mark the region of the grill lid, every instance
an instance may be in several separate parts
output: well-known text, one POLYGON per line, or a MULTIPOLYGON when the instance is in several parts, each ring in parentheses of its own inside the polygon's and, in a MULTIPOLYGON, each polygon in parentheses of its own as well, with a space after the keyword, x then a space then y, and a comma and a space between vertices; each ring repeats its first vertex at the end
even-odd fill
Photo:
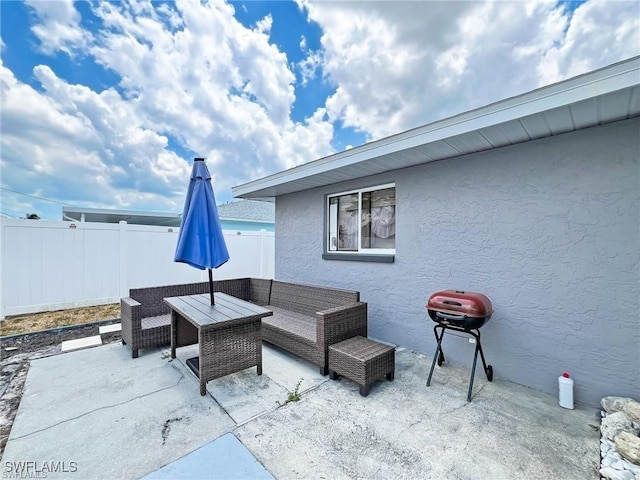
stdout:
POLYGON ((491 316, 493 312, 492 305, 490 299, 483 294, 456 290, 443 290, 430 295, 426 308, 430 311, 438 312, 475 318, 487 318, 491 316))

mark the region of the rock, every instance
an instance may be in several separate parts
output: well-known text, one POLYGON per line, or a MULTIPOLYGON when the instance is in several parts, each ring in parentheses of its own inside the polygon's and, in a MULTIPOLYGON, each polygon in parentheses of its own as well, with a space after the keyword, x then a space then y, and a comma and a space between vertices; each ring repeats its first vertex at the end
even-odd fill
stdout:
POLYGON ((635 476, 632 472, 628 471, 625 470, 620 472, 625 480, 635 480, 635 476))
POLYGON ((611 466, 613 468, 617 470, 625 470, 625 465, 627 462, 623 460, 617 460, 617 461, 612 463, 611 466))
POLYGON ((622 411, 635 423, 640 423, 640 403, 635 401, 631 401, 623 405, 622 411))
POLYGON ((621 431, 626 431, 637 435, 639 432, 633 429, 632 423, 628 416, 623 412, 619 412, 611 413, 604 418, 601 423, 600 429, 603 436, 611 440, 621 431))
POLYGON ((635 465, 640 465, 640 438, 628 432, 624 431, 616 435, 615 440, 616 449, 620 455, 635 465))
POLYGON ((634 480, 634 474, 629 471, 624 471, 616 470, 610 467, 606 467, 601 469, 600 470, 600 475, 605 478, 611 480, 634 480))
POLYGON ((618 461, 618 460, 611 456, 606 456, 602 459, 601 466, 604 467, 608 467, 612 466, 613 463, 618 461))
POLYGON ((609 413, 613 413, 617 412, 622 411, 623 407, 626 403, 636 401, 631 398, 625 397, 612 396, 608 396, 601 399, 601 405, 604 410, 609 413))
POLYGON ((630 471, 640 478, 640 466, 632 464, 631 462, 625 462, 625 470, 629 470, 630 471))
POLYGON ((13 363, 6 365, 2 368, 3 372, 12 373, 13 373, 19 369, 20 367, 20 365, 18 364, 13 363))

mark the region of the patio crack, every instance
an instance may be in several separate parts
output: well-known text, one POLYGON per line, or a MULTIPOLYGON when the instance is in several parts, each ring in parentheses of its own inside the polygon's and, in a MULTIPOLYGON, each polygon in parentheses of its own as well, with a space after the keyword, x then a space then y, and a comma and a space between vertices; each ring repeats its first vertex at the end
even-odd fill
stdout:
MULTIPOLYGON (((439 412, 441 413, 439 414, 448 415, 464 408, 469 406, 471 402, 469 401, 465 401, 465 403, 463 403, 456 407, 449 410, 439 412)), ((480 394, 484 388, 485 388, 486 384, 484 384, 475 389, 472 398, 480 394)))
POLYGON ((397 434, 395 441, 396 442, 412 428, 417 425, 423 422, 425 420, 421 419, 420 419, 416 421, 411 423, 397 434))
POLYGON ((56 427, 65 423, 76 420, 99 411, 109 409, 130 403, 137 400, 150 396, 163 391, 175 388, 182 382, 185 377, 183 373, 176 369, 180 374, 180 376, 174 384, 140 395, 118 403, 103 406, 87 412, 85 412, 77 416, 65 419, 61 421, 43 428, 28 433, 23 435, 10 438, 10 440, 20 440, 56 427))
MULTIPOLYGON (((251 422, 274 412, 283 407, 275 406, 250 417, 239 422, 234 421, 235 425, 231 431, 238 429, 251 422)), ((330 381, 326 379, 320 383, 316 385, 312 385, 306 389, 299 392, 300 397, 312 402, 313 400, 305 395, 308 393, 320 388, 330 381)), ((227 415, 233 420, 232 416, 212 395, 212 397, 214 400, 227 415)))

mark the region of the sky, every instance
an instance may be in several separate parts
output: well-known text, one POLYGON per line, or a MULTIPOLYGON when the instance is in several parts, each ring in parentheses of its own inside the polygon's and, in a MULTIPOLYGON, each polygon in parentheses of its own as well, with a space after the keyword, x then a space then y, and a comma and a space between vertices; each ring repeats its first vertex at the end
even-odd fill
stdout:
POLYGON ((518 1, 351 1, 347 2, 271 1, 116 1, 31 0, 24 2, 0 0, 0 200, 0 215, 20 219, 30 212, 51 220, 61 220, 63 206, 181 213, 194 157, 206 157, 218 203, 232 201, 232 187, 375 140, 563 80, 640 54, 640 2, 620 0, 574 2, 518 1))

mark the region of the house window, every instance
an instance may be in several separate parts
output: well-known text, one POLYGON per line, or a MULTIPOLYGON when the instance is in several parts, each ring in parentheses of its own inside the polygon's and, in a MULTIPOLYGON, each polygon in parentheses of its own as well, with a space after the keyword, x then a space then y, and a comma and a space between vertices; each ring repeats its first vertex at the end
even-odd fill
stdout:
POLYGON ((395 184, 381 186, 336 194, 328 196, 327 200, 328 204, 328 252, 364 253, 369 254, 395 254, 396 213, 395 184))

